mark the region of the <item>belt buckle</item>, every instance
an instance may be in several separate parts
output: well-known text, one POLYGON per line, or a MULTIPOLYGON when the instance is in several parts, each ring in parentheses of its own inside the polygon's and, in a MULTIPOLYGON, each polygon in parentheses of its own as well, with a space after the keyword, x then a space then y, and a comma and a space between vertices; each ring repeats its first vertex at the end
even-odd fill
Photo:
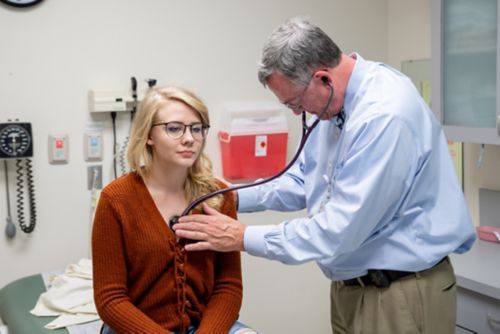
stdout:
POLYGON ((368 272, 372 281, 375 286, 384 288, 390 286, 391 282, 388 276, 381 270, 373 270, 368 272))

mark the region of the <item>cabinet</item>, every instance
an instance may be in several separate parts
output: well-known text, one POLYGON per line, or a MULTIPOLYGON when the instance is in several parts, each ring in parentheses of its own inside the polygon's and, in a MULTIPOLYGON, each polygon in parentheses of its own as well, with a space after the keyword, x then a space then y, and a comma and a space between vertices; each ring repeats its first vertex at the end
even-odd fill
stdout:
POLYGON ((496 243, 479 240, 477 240, 470 251, 463 254, 452 254, 450 258, 456 274, 457 280, 457 321, 456 333, 500 334, 500 266, 498 266, 498 260, 500 257, 500 245, 496 243))
POLYGON ((432 0, 432 108, 443 125, 447 139, 457 141, 490 144, 500 144, 500 98, 496 98, 500 87, 500 68, 499 35, 499 11, 498 0, 432 0))
POLYGON ((500 333, 500 302, 493 298, 474 292, 474 291, 458 287, 457 300, 457 328, 463 332, 487 334, 491 334, 500 333))
MULTIPOLYGON (((457 279, 457 329, 454 334, 462 333, 500 334, 500 268, 499 264, 500 254, 500 243, 484 241, 477 239, 470 251, 463 254, 451 254, 450 257, 457 279)), ((500 203, 500 192, 487 189, 480 189, 479 193, 480 209, 480 225, 487 226, 500 226, 500 221, 498 213, 498 203, 500 203)))

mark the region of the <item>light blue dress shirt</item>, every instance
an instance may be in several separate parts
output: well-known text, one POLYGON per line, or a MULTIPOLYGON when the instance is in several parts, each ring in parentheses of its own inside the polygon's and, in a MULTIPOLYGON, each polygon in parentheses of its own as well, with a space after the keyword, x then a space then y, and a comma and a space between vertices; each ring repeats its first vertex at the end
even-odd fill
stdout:
POLYGON ((398 71, 384 64, 365 60, 355 53, 356 63, 347 87, 344 104, 346 121, 342 130, 335 126, 335 118, 328 121, 321 121, 311 134, 300 157, 291 169, 275 181, 239 191, 239 212, 250 212, 266 210, 291 211, 307 208, 307 217, 288 220, 278 225, 256 225, 247 227, 244 237, 244 247, 249 254, 293 265, 315 260, 326 276, 333 280, 344 280, 364 275, 368 269, 387 269, 407 271, 417 271, 427 269, 452 252, 461 253, 469 250, 475 239, 475 233, 462 191, 459 186, 443 131, 432 113, 410 80, 398 71))

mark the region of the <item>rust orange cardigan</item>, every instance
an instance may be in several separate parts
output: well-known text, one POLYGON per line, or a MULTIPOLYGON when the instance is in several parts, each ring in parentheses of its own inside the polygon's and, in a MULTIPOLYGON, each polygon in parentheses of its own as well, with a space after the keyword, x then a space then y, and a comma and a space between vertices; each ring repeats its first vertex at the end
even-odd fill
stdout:
MULTIPOLYGON (((101 193, 94 219, 92 233, 92 255, 95 305, 102 320, 118 333, 168 333, 172 330, 178 330, 190 324, 200 324, 197 333, 227 333, 232 324, 237 320, 242 298, 241 262, 239 252, 223 253, 207 251, 185 253, 156 207, 150 194, 141 178, 135 173, 129 173, 106 186, 101 193)), ((236 218, 236 210, 232 193, 226 193, 220 212, 236 218)))

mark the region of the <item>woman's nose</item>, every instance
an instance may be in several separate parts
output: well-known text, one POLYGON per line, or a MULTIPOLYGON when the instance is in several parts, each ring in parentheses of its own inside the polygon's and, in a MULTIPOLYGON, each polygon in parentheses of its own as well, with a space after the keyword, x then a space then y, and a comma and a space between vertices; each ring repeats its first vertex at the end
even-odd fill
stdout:
POLYGON ((192 134, 191 129, 190 127, 186 127, 186 129, 182 137, 182 141, 186 141, 193 142, 195 140, 192 134))

